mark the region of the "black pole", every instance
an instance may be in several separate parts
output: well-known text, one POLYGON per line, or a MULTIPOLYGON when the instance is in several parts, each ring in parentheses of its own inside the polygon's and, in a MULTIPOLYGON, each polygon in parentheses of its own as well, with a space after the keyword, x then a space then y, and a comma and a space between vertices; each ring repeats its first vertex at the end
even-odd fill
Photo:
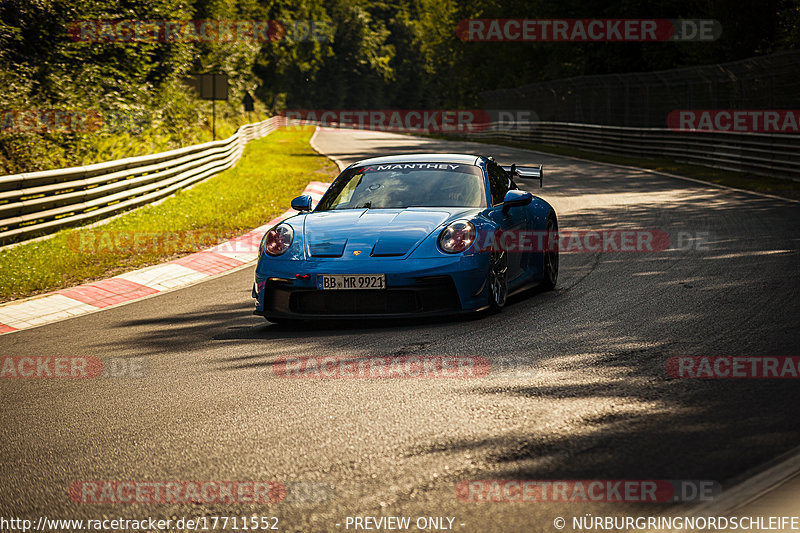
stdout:
POLYGON ((216 140, 215 131, 215 122, 216 116, 215 112, 216 92, 216 75, 212 73, 212 140, 216 140))

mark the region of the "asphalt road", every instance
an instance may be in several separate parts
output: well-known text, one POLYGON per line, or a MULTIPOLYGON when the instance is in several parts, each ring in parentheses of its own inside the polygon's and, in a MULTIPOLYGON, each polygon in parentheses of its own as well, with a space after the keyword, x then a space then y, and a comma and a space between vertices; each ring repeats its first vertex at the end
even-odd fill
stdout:
POLYGON ((656 228, 671 234, 672 249, 654 253, 603 252, 562 254, 559 285, 552 293, 515 296, 501 314, 473 319, 345 324, 281 328, 251 314, 252 267, 132 304, 0 337, 0 355, 145 359, 146 376, 91 379, 0 379, 0 516, 36 518, 169 517, 236 514, 278 515, 281 531, 346 531, 347 516, 450 516, 456 531, 554 531, 553 521, 583 514, 670 512, 668 504, 562 503, 469 503, 456 499, 457 483, 475 479, 621 479, 716 480, 725 488, 763 463, 800 444, 800 393, 796 380, 693 380, 669 378, 665 368, 669 357, 691 355, 798 356, 800 213, 798 204, 725 190, 644 172, 507 148, 379 133, 328 130, 316 135, 320 150, 348 162, 364 156, 421 151, 491 153, 501 162, 545 164, 545 188, 526 181, 522 185, 555 205, 562 229, 656 228), (69 499, 68 486, 79 480, 276 480, 289 487, 291 498, 274 505, 79 504, 69 499), (475 379, 288 379, 277 376, 272 363, 288 355, 425 355, 483 356, 506 371, 475 379))

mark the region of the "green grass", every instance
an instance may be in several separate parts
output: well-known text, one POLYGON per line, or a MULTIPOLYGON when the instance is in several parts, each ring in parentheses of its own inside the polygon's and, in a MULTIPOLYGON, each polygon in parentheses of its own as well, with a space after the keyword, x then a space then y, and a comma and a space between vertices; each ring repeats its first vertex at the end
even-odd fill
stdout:
POLYGON ((760 192, 788 198, 800 199, 800 182, 784 179, 768 177, 750 173, 742 173, 680 163, 667 159, 658 159, 638 158, 590 152, 562 146, 512 141, 496 138, 475 139, 448 135, 432 135, 430 136, 447 140, 464 140, 532 150, 559 155, 583 158, 589 160, 649 169, 669 173, 736 188, 760 192))
POLYGON ((164 200, 159 204, 132 211, 94 228, 79 228, 61 231, 49 239, 26 243, 0 251, 0 301, 7 301, 115 275, 123 272, 173 259, 198 250, 192 240, 183 234, 202 236, 202 249, 264 224, 287 209, 292 198, 298 195, 310 181, 330 181, 338 172, 336 166, 329 160, 313 151, 308 143, 313 127, 277 130, 263 139, 249 143, 242 158, 235 167, 164 200), (132 233, 161 235, 179 234, 178 247, 139 245, 136 251, 126 250, 132 241, 128 239, 120 241, 123 247, 103 246, 102 235, 128 235, 132 233))

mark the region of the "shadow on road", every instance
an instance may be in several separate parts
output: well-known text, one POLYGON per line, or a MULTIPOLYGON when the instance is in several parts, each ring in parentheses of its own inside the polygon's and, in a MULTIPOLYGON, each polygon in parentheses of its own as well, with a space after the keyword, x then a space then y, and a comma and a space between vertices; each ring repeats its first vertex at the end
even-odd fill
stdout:
POLYGON ((407 450, 410 455, 474 451, 486 458, 486 465, 475 477, 550 479, 556 478, 709 479, 724 482, 800 444, 800 390, 795 380, 680 380, 667 377, 665 366, 668 357, 690 355, 798 355, 800 303, 797 279, 800 220, 796 206, 703 187, 696 188, 645 173, 628 182, 620 181, 613 167, 589 166, 594 182, 569 177, 571 165, 562 165, 551 174, 552 184, 541 194, 561 206, 561 229, 654 228, 669 232, 673 249, 654 253, 562 254, 562 272, 557 292, 516 297, 500 315, 468 319, 307 323, 288 327, 259 323, 244 304, 211 305, 161 318, 130 321, 121 327, 141 327, 136 342, 147 352, 177 351, 193 355, 199 348, 209 349, 198 362, 218 372, 240 372, 271 366, 279 356, 293 353, 352 356, 417 354, 486 356, 491 362, 506 356, 536 372, 533 378, 481 384, 462 382, 452 388, 453 397, 490 399, 500 417, 509 398, 523 399, 529 410, 528 417, 562 420, 561 430, 528 424, 525 431, 477 435, 470 439, 442 439, 407 450), (678 247, 680 232, 704 238, 678 247))

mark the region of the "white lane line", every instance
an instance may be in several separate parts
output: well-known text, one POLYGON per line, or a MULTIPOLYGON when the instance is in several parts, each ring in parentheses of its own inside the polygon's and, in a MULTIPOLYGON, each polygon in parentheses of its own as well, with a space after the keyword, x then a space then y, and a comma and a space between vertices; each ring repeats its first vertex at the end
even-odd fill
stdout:
POLYGON ((729 489, 725 490, 720 497, 712 501, 699 505, 692 510, 692 514, 713 515, 721 515, 729 513, 753 501, 774 490, 778 490, 783 485, 800 474, 800 447, 797 447, 775 460, 764 470, 748 478, 729 489))

